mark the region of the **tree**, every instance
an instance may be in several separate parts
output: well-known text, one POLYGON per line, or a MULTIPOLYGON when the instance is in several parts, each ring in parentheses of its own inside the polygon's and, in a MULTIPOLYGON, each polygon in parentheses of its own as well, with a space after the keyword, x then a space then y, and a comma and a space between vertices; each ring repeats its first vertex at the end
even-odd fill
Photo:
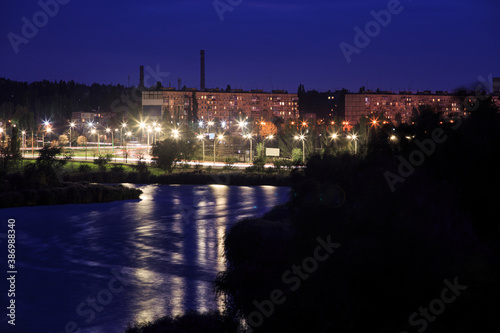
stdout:
MULTIPOLYGON (((14 165, 16 165, 21 156, 20 151, 17 126, 13 125, 12 128, 12 137, 10 141, 10 144, 6 145, 0 145, 0 176, 2 177, 8 173, 14 165)), ((1 134, 4 135, 4 133, 1 134)))
POLYGON ((173 168, 174 168, 176 163, 182 159, 189 159, 192 155, 194 150, 193 147, 193 140, 188 141, 188 142, 172 138, 168 138, 163 141, 154 143, 152 150, 153 162, 157 167, 167 172, 172 172, 173 168))
POLYGON ((194 92, 193 90, 192 95, 192 117, 194 122, 197 122, 198 120, 198 103, 195 90, 194 92))
POLYGON ((270 135, 276 135, 277 133, 277 128, 275 124, 269 121, 264 121, 266 122, 261 122, 259 130, 261 137, 267 137, 270 135))
POLYGON ((100 171, 104 171, 106 170, 106 166, 111 160, 113 156, 112 154, 107 154, 105 155, 99 155, 97 159, 95 159, 93 163, 97 165, 100 171))
POLYGON ((59 145, 63 146, 69 143, 69 141, 68 136, 63 134, 64 135, 60 135, 58 140, 59 144, 59 145))
POLYGON ((80 145, 85 145, 87 142, 87 138, 84 136, 79 136, 77 140, 77 144, 80 145))

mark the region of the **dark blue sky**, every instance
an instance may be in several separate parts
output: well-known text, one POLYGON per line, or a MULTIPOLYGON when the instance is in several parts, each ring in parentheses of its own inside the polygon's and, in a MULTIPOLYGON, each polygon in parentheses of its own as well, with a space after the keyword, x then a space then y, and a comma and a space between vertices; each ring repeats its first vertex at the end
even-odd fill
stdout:
MULTIPOLYGON (((384 10, 394 1, 378 0, 349 1, 345 0, 291 1, 219 0, 232 8, 219 16, 211 0, 174 1, 164 0, 139 1, 123 0, 63 0, 53 17, 39 13, 42 9, 36 0, 2 1, 0 5, 1 55, 0 76, 22 81, 51 80, 72 80, 85 83, 119 83, 127 85, 129 74, 131 84, 138 85, 140 65, 169 74, 161 77, 163 85, 177 86, 177 79, 182 77, 182 85, 199 88, 199 50, 206 49, 206 86, 225 88, 228 83, 234 88, 253 89, 284 89, 295 93, 299 84, 304 84, 306 89, 332 90, 344 87, 355 90, 364 85, 368 88, 388 90, 412 89, 451 90, 461 85, 472 85, 479 77, 500 76, 500 2, 496 0, 401 0, 397 14, 392 14, 390 24, 373 31, 370 43, 352 54, 349 64, 339 45, 343 42, 354 46, 355 26, 364 31, 367 23, 374 20, 370 12, 384 10), (26 29, 23 37, 23 17, 33 24, 35 14, 39 27, 36 34, 26 29), (14 48, 14 34, 24 39, 14 48)), ((150 85, 157 80, 149 79, 150 85)))

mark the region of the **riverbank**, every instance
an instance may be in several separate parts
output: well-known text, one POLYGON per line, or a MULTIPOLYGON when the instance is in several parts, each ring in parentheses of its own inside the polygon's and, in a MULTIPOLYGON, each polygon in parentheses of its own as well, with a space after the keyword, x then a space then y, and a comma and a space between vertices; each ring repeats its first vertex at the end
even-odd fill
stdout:
POLYGON ((72 173, 64 175, 64 180, 72 182, 79 181, 86 181, 96 183, 123 183, 146 184, 161 184, 200 185, 218 184, 223 185, 250 186, 268 185, 273 186, 290 186, 290 174, 284 174, 249 173, 241 172, 223 172, 217 173, 199 170, 195 171, 158 175, 153 175, 148 173, 132 172, 118 172, 112 171, 98 172, 72 173))
POLYGON ((121 185, 113 185, 91 184, 84 182, 61 183, 61 186, 51 187, 36 189, 25 189, 6 191, 0 193, 0 208, 6 208, 27 206, 46 205, 76 204, 93 203, 99 203, 122 200, 138 199, 142 191, 137 189, 128 188, 121 185))

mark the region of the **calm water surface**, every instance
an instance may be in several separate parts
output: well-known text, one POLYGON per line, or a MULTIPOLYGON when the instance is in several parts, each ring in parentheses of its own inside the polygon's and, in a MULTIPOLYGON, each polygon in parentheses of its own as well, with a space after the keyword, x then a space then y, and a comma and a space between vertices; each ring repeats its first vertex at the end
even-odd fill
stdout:
MULTIPOLYGON (((17 238, 16 327, 9 325, 4 310, 0 323, 0 332, 47 333, 71 332, 94 333, 106 333, 123 332, 129 322, 150 320, 168 314, 173 315, 180 314, 189 309, 204 311, 221 307, 212 290, 212 283, 218 271, 224 270, 223 238, 233 223, 242 218, 262 215, 276 205, 287 202, 289 193, 289 188, 268 186, 244 187, 215 185, 203 186, 189 186, 147 185, 137 187, 143 190, 142 200, 125 201, 100 204, 47 206, 1 209, 0 247, 7 258, 7 219, 14 218, 17 238)), ((3 310, 7 305, 7 283, 3 281, 1 301, 3 310)), ((2 275, 7 275, 6 259, 1 262, 2 275)))

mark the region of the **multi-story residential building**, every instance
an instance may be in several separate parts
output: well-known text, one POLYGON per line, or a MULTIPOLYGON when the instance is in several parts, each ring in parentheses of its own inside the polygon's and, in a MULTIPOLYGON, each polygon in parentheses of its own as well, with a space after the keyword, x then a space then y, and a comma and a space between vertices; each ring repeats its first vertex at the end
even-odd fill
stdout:
POLYGON ((93 112, 72 112, 71 122, 75 124, 75 129, 80 130, 86 127, 89 123, 93 123, 99 125, 105 126, 109 125, 112 120, 117 114, 113 112, 102 112, 93 110, 93 112))
MULTIPOLYGON (((423 106, 427 106, 441 113, 444 118, 449 117, 467 115, 464 105, 464 100, 465 96, 439 91, 432 93, 428 91, 414 93, 403 91, 398 93, 390 92, 375 92, 365 91, 358 93, 334 92, 330 98, 337 100, 339 107, 336 109, 331 109, 334 115, 346 121, 352 125, 358 123, 362 116, 372 117, 376 115, 380 115, 385 117, 396 124, 403 123, 409 123, 416 110, 423 106)), ((493 100, 500 106, 498 96, 493 96, 493 100)))
POLYGON ((201 120, 225 120, 229 121, 248 117, 270 119, 275 116, 286 119, 299 117, 298 108, 298 98, 296 94, 288 94, 287 92, 275 90, 270 93, 259 90, 246 91, 235 89, 228 91, 222 91, 218 89, 212 90, 198 91, 194 89, 176 90, 172 88, 164 88, 163 90, 143 91, 142 96, 143 115, 151 118, 168 117, 183 122, 188 121, 188 116, 194 106, 194 97, 197 103, 197 117, 201 120))

